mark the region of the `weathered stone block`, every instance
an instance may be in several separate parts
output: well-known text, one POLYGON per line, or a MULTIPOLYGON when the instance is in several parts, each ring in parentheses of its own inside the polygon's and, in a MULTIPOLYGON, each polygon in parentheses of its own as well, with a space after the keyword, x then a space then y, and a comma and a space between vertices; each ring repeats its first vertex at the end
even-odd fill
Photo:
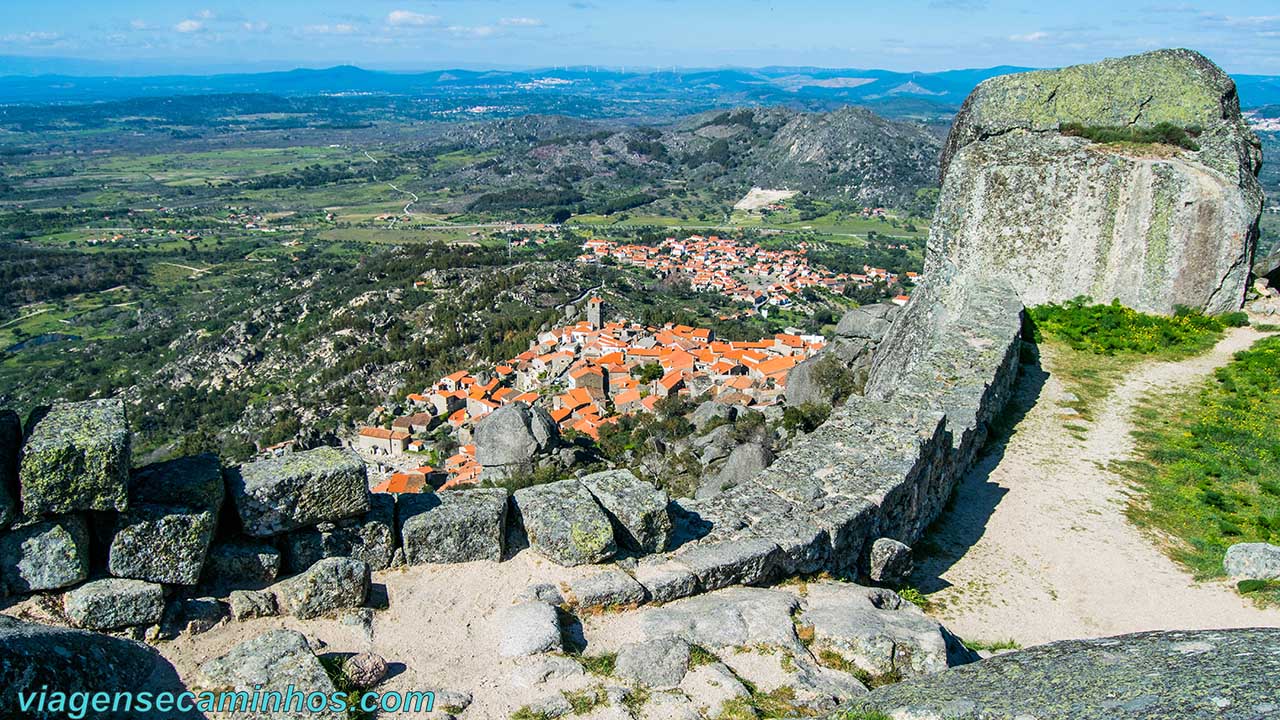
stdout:
POLYGON ((69 515, 64 517, 19 525, 6 532, 0 532, 0 583, 11 593, 22 593, 66 587, 81 582, 89 575, 89 534, 83 516, 69 515))
MULTIPOLYGON (((284 694, 291 690, 304 696, 317 692, 329 698, 335 691, 335 687, 323 667, 310 648, 305 637, 297 631, 281 629, 269 632, 235 646, 227 654, 209 661, 200 666, 196 683, 198 687, 210 689, 284 694)), ((327 705, 318 711, 288 709, 269 713, 269 717, 279 720, 346 720, 346 710, 334 711, 327 705)))
POLYGON ((641 559, 637 565, 634 577, 645 589, 652 602, 663 603, 695 594, 698 589, 697 578, 691 570, 682 564, 660 556, 649 556, 641 559))
POLYGON ((327 447, 310 450, 245 464, 227 471, 227 485, 240 517, 245 534, 256 537, 267 537, 328 521, 342 520, 368 512, 370 504, 366 470, 363 461, 353 452, 327 447))
POLYGON ((370 590, 370 573, 368 565, 362 561, 349 558, 334 557, 320 560, 302 573, 276 584, 272 589, 280 611, 302 619, 309 619, 343 608, 359 607, 364 604, 370 590))
POLYGON ((198 582, 216 529, 224 492, 220 462, 216 456, 204 454, 146 466, 134 471, 130 488, 130 509, 117 518, 116 530, 109 547, 109 570, 115 576, 172 584, 193 585, 198 582))
POLYGON ((586 608, 595 607, 609 607, 637 605, 645 601, 645 590, 637 581, 621 569, 615 567, 595 574, 569 582, 569 593, 575 606, 586 608))
POLYGON ((646 553, 660 552, 665 550, 672 534, 673 524, 668 509, 669 499, 666 493, 647 482, 641 480, 628 470, 615 470, 590 474, 580 478, 582 482, 615 523, 615 536, 618 542, 629 549, 646 553))
POLYGON ((130 437, 123 400, 110 399, 56 404, 34 416, 22 454, 19 470, 23 511, 28 517, 45 516, 88 510, 105 511, 109 510, 122 511, 128 508, 128 486, 130 463, 130 437))
POLYGON ((505 489, 488 489, 457 490, 434 493, 401 495, 396 503, 406 564, 441 563, 458 563, 482 560, 498 561, 502 558, 508 501, 505 489))
POLYGON ((1224 568, 1228 576, 1234 579, 1275 580, 1280 579, 1280 546, 1263 543, 1239 543, 1229 547, 1224 558, 1224 568))
POLYGON ((228 599, 231 615, 237 621, 253 618, 274 616, 277 611, 275 596, 269 592, 248 590, 237 590, 230 593, 228 599))
POLYGON ((522 489, 515 492, 514 499, 532 549, 561 565, 570 566, 603 562, 613 557, 616 549, 612 523, 588 490, 576 478, 522 489))
POLYGON ((375 571, 389 568, 396 547, 395 524, 395 497, 385 493, 371 494, 370 511, 361 516, 306 528, 289 533, 283 540, 283 557, 286 570, 293 573, 302 572, 319 560, 328 557, 350 557, 364 561, 375 571))
POLYGON ((528 601, 504 608, 496 613, 494 619, 499 636, 498 651, 504 657, 518 657, 562 650, 563 646, 559 618, 554 607, 541 601, 528 601))
POLYGON ((700 585, 706 592, 734 585, 758 584, 770 579, 778 569, 780 552, 777 544, 756 538, 746 538, 741 540, 728 540, 696 544, 682 548, 673 555, 673 560, 687 567, 698 579, 700 585))
POLYGON ((161 585, 133 579, 110 578, 86 583, 68 593, 64 598, 64 609, 67 615, 77 627, 94 630, 112 630, 131 626, 148 625, 160 622, 165 610, 164 591, 161 585))
POLYGON ((211 548, 207 558, 203 574, 203 581, 213 586, 225 588, 261 588, 275 581, 281 569, 281 555, 277 549, 264 543, 240 542, 215 543, 211 548))

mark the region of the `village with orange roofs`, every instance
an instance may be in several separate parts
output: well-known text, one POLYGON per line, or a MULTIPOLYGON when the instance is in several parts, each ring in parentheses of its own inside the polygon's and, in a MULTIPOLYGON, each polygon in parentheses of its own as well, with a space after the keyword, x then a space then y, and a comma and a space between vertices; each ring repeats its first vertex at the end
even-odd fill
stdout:
MULTIPOLYGON (((739 301, 749 303, 757 310, 767 312, 769 306, 788 307, 793 303, 793 297, 806 288, 821 287, 838 293, 847 285, 871 286, 876 283, 892 285, 901 279, 887 269, 865 266, 862 273, 832 273, 807 261, 808 242, 799 242, 795 249, 773 250, 720 237, 694 235, 682 240, 671 237, 656 245, 618 244, 604 238, 586 241, 580 262, 599 262, 606 258, 622 264, 640 267, 661 278, 676 273, 686 276, 693 290, 717 291, 739 301)), ((915 272, 907 272, 902 280, 912 283, 918 278, 915 272)), ((902 295, 893 299, 896 304, 905 304, 908 296, 902 295)))
MULTIPOLYGON (((790 370, 825 347, 825 337, 788 330, 756 341, 723 341, 707 328, 668 324, 656 327, 609 317, 605 300, 592 296, 585 304, 587 319, 540 333, 529 349, 483 372, 457 371, 404 398, 407 412, 388 424, 360 428, 352 445, 374 465, 386 469, 375 492, 410 493, 478 484, 482 478, 471 436, 478 422, 500 407, 512 403, 542 406, 563 432, 599 439, 602 428, 634 413, 651 413, 662 399, 674 396, 709 397, 727 405, 751 409, 780 403, 790 370), (430 438, 449 437, 457 452, 435 464, 413 464, 429 456, 430 438)), ((768 307, 788 307, 802 289, 816 286, 840 293, 846 284, 898 283, 899 278, 885 269, 866 267, 864 274, 834 274, 808 263, 804 243, 793 250, 768 250, 734 240, 694 235, 682 241, 671 237, 656 246, 622 245, 598 238, 586 241, 579 262, 600 262, 605 256, 663 277, 680 273, 696 289, 718 292, 753 306, 748 312, 768 313, 768 307)), ((909 296, 899 295, 891 301, 903 305, 909 296)))

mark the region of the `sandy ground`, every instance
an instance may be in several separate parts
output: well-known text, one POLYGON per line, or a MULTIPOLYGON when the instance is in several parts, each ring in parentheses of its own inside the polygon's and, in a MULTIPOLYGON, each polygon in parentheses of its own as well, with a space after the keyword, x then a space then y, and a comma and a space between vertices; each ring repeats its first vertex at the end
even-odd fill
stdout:
POLYGON ((1233 329, 1211 352, 1188 360, 1139 366, 1118 385, 1093 422, 1086 422, 1064 407, 1067 392, 1052 374, 1053 356, 1042 358, 1049 373, 1022 379, 1014 405, 1027 410, 1004 448, 994 448, 962 482, 955 503, 931 538, 939 550, 920 563, 914 582, 943 605, 939 619, 963 638, 987 642, 1012 639, 1025 646, 1062 639, 1104 636, 1147 630, 1280 625, 1280 609, 1260 610, 1223 582, 1199 583, 1159 550, 1154 539, 1141 533, 1125 518, 1126 485, 1108 466, 1133 452, 1130 417, 1137 402, 1148 393, 1192 386, 1262 336, 1249 328, 1233 329), (1072 434, 1067 425, 1087 426, 1087 432, 1072 434))

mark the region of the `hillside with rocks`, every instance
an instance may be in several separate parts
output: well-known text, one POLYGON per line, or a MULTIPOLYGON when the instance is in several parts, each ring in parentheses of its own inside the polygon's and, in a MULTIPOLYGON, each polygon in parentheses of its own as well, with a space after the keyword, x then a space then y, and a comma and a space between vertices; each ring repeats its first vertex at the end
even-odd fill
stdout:
MULTIPOLYGON (((469 718, 771 718, 827 715, 841 720, 900 719, 1254 718, 1276 713, 1270 677, 1280 645, 1276 630, 1171 631, 1061 642, 992 657, 969 647, 903 588, 920 545, 1002 425, 1013 422, 1008 403, 1038 368, 1025 310, 1046 300, 1088 294, 1163 313, 1185 303, 1209 311, 1240 308, 1256 238, 1258 153, 1225 76, 1200 55, 1179 49, 991 82, 977 88, 951 132, 925 278, 897 313, 854 309, 841 321, 827 355, 856 377, 852 393, 819 425, 784 448, 768 467, 679 500, 621 466, 518 489, 483 488, 396 495, 370 492, 364 463, 348 448, 322 447, 225 467, 211 454, 133 468, 126 406, 120 399, 57 404, 26 419, 5 414, 0 449, 0 583, 12 597, 0 624, 0 703, 45 684, 67 690, 283 691, 291 684, 307 693, 434 691, 435 716, 469 718), (1170 126, 1193 137, 1198 149, 1148 139, 1170 126), (1062 212, 1077 213, 1071 233, 1063 231, 1062 212)), ((556 444, 548 420, 517 410, 480 429, 487 470, 500 471, 556 444)), ((798 168, 817 163, 862 163, 859 155, 783 142, 798 168)), ((700 124, 692 134, 758 137, 762 117, 700 124)), ((263 712, 191 710, 187 717, 262 718, 263 712)), ((801 384, 789 400, 830 401, 823 388, 801 384)), ((1255 571, 1270 558, 1247 547, 1238 565, 1255 571)))

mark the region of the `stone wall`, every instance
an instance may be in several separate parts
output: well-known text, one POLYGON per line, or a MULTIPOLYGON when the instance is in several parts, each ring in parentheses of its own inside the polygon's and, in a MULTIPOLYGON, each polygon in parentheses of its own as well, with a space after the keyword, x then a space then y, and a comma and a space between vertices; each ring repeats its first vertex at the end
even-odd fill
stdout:
MULTIPOLYGON (((32 416, 21 452, 14 437, 1 455, 20 458, 19 485, 9 493, 24 500, 21 514, 0 536, 0 587, 13 594, 70 589, 92 578, 116 577, 166 587, 170 596, 269 589, 255 604, 288 609, 289 583, 276 583, 279 573, 314 574, 326 558, 348 558, 359 564, 309 581, 348 577, 359 587, 361 574, 403 563, 444 563, 503 558, 513 524, 535 550, 563 564, 604 563, 625 555, 641 559, 632 572, 646 599, 663 601, 737 584, 761 584, 785 575, 825 570, 866 574, 871 543, 882 537, 913 544, 939 512, 985 438, 987 425, 1006 400, 1016 371, 1021 307, 1009 286, 998 281, 963 281, 943 273, 920 290, 891 326, 875 356, 864 394, 852 397, 812 434, 799 439, 765 471, 708 499, 670 501, 664 493, 621 469, 522 490, 508 501, 500 490, 478 489, 413 496, 370 495, 363 465, 351 452, 325 447, 221 470, 212 455, 186 458, 127 471, 127 425, 122 404, 112 401, 61 404, 32 416), (92 483, 53 482, 81 466, 92 483), (89 513, 106 496, 113 508, 89 513)), ((154 621, 149 611, 134 619, 154 621)))

